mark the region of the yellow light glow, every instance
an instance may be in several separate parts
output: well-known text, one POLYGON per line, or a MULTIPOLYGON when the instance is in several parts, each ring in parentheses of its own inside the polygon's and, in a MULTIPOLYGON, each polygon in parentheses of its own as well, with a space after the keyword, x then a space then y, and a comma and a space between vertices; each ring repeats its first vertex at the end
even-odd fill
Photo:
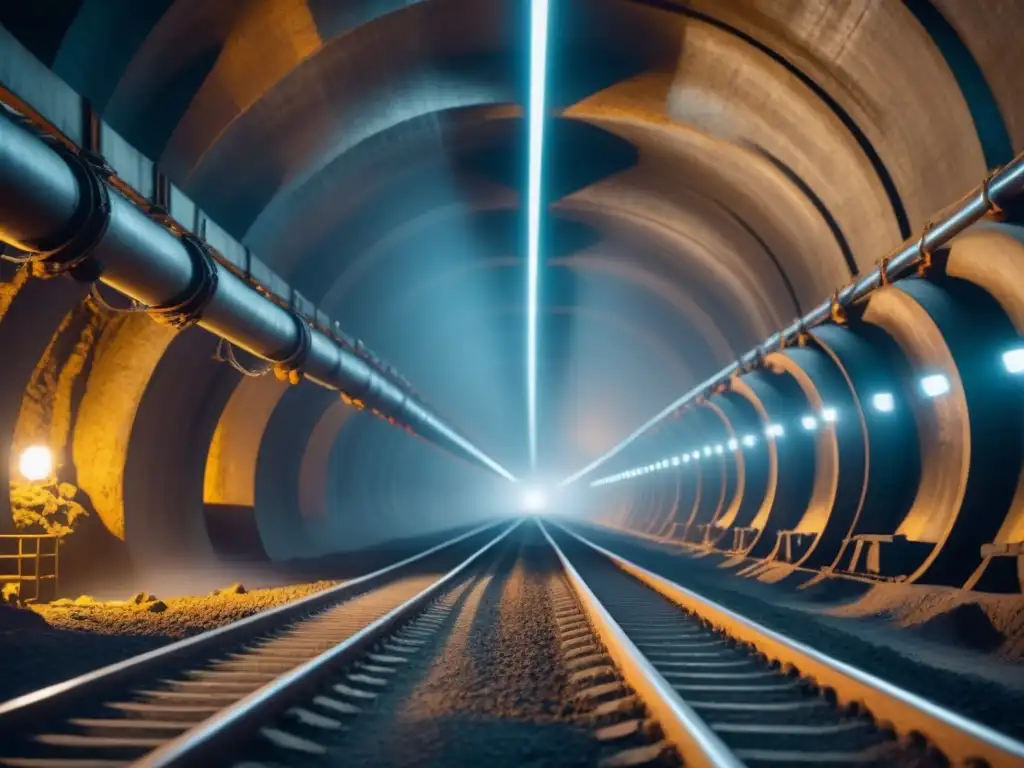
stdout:
POLYGON ((47 478, 53 473, 53 459, 51 450, 44 446, 33 446, 26 449, 21 453, 19 461, 19 471, 24 478, 29 481, 39 481, 47 478))

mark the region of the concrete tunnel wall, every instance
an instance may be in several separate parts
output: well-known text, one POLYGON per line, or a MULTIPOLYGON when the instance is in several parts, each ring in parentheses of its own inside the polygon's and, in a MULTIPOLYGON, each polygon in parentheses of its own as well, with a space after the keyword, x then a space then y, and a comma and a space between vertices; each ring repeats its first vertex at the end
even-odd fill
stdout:
MULTIPOLYGON (((768 355, 763 369, 732 379, 730 397, 742 396, 758 417, 752 420, 719 408, 735 434, 757 434, 758 448, 743 452, 743 460, 768 459, 768 492, 751 492, 763 505, 749 520, 755 539, 726 563, 767 579, 766 564, 787 564, 789 571, 772 570, 772 578, 797 569, 826 569, 930 583, 973 586, 1000 591, 1021 589, 1019 548, 1024 537, 1020 509, 1024 440, 1015 425, 1024 418, 1024 385, 1002 366, 1001 353, 1020 344, 1024 265, 1024 239, 1018 226, 984 224, 957 238, 947 252, 938 254, 926 278, 914 277, 880 288, 851 311, 847 326, 827 324, 812 331, 803 346, 768 355), (939 397, 925 397, 919 378, 936 372, 947 376, 950 391, 939 397), (871 406, 873 395, 883 391, 894 395, 896 409, 886 414, 871 406), (806 539, 787 555, 777 545, 787 530, 806 539), (787 434, 773 441, 763 437, 769 423, 786 424, 787 434), (810 432, 800 430, 800 417, 819 413, 818 427, 810 432), (836 408, 838 420, 828 425, 819 419, 824 407, 836 408)), ((612 485, 620 496, 648 483, 698 484, 707 476, 710 462, 695 469, 686 465, 612 485)), ((708 407, 700 403, 685 410, 679 422, 688 444, 714 443, 722 437, 714 424, 694 419, 708 407)), ((731 552, 732 536, 690 542, 705 551, 731 552)), ((683 538, 664 530, 658 536, 668 541, 683 538)), ((746 522, 733 517, 730 527, 746 522)), ((663 439, 652 450, 664 450, 663 439)), ((599 506, 599 488, 592 501, 599 506)))

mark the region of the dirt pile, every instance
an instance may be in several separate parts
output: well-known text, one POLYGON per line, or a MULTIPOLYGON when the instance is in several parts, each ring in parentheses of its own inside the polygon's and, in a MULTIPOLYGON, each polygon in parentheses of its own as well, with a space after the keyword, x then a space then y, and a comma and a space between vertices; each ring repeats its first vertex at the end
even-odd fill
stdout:
POLYGON ((910 630, 931 640, 993 653, 1006 660, 1018 661, 1024 658, 1024 596, 982 593, 957 589, 919 585, 878 584, 857 599, 847 604, 823 610, 824 614, 847 618, 878 618, 910 630))
POLYGON ((321 581, 307 584, 238 592, 235 585, 218 591, 217 595, 161 598, 143 591, 124 600, 100 601, 88 595, 24 608, 0 606, 0 658, 4 659, 3 672, 0 676, 0 701, 83 674, 91 670, 156 648, 169 642, 199 633, 334 586, 335 581, 321 581))
POLYGON ((143 591, 121 601, 98 601, 86 594, 74 600, 64 599, 48 604, 32 606, 32 610, 44 619, 49 627, 111 635, 159 636, 169 638, 183 638, 249 616, 263 610, 321 591, 337 584, 333 581, 320 581, 314 583, 247 591, 243 585, 237 583, 215 591, 210 595, 161 598, 143 591))

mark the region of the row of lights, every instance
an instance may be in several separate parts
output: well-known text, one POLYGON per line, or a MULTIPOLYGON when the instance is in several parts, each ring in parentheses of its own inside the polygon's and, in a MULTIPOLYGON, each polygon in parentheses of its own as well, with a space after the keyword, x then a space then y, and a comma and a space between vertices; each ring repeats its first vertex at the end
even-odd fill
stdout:
MULTIPOLYGON (((682 466, 698 460, 703 456, 723 455, 726 450, 736 452, 742 447, 753 448, 758 444, 758 438, 751 433, 738 440, 732 437, 726 444, 707 445, 700 449, 685 452, 645 466, 635 468, 594 481, 590 485, 594 487, 613 483, 663 470, 682 466)), ((939 398, 949 393, 952 385, 945 374, 929 374, 919 380, 920 391, 928 398, 939 398)), ((817 415, 809 414, 802 416, 799 423, 805 431, 817 430, 819 423, 835 423, 840 415, 834 407, 825 407, 817 415)), ((1024 346, 1005 352, 1002 356, 1003 365, 1008 373, 1016 375, 1024 374, 1024 346)), ((885 391, 873 394, 870 398, 871 407, 879 413, 890 413, 895 410, 896 400, 893 393, 885 391)), ((768 440, 784 437, 786 431, 782 424, 772 422, 763 432, 768 440)))

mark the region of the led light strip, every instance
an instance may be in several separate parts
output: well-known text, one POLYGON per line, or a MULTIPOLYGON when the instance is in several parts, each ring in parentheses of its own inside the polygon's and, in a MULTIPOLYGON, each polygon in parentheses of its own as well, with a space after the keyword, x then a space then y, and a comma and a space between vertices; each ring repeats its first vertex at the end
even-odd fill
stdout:
POLYGON ((545 0, 531 0, 531 39, 529 117, 528 220, 527 262, 528 266, 527 318, 527 395, 530 465, 535 468, 537 457, 537 435, 536 410, 538 307, 541 213, 541 191, 544 126, 549 1, 545 0))

